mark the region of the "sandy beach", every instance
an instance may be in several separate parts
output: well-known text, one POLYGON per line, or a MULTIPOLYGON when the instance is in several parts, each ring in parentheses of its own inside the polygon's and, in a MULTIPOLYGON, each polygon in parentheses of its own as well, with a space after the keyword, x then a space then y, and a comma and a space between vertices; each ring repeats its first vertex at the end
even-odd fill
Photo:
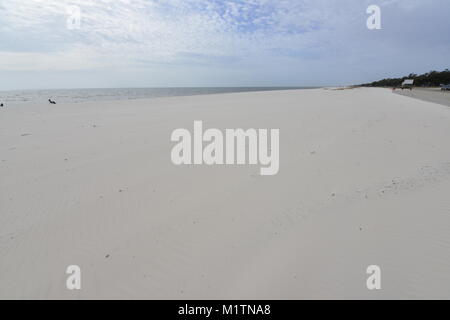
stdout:
POLYGON ((336 299, 450 298, 450 109, 446 106, 394 94, 389 89, 361 88, 350 90, 326 90, 320 89, 243 93, 122 101, 48 105, 22 105, 0 108, 0 298, 48 299, 113 298, 132 299, 336 299), (259 176, 259 166, 175 166, 171 160, 171 133, 178 128, 192 129, 195 120, 202 120, 206 128, 280 128, 280 171, 274 176, 259 176), (66 287, 66 267, 77 264, 82 270, 82 290, 69 291, 66 287), (366 268, 371 265, 381 266, 383 289, 371 291, 366 288, 366 268))

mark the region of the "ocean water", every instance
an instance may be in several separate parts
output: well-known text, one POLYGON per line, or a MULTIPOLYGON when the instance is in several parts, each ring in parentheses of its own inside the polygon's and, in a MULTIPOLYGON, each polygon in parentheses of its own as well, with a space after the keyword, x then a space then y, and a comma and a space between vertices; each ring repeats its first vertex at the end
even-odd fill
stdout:
POLYGON ((263 91, 305 89, 305 87, 217 87, 203 88, 198 87, 194 88, 117 88, 95 89, 66 89, 44 90, 3 91, 0 91, 0 102, 6 105, 23 104, 36 104, 47 103, 49 98, 59 103, 74 103, 94 101, 107 101, 152 98, 165 97, 186 96, 212 94, 246 92, 263 91))

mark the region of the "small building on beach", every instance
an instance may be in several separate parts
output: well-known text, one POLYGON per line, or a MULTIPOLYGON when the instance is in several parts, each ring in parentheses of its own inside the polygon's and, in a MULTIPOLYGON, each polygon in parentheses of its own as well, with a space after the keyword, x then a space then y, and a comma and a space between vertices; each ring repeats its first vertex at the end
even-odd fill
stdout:
POLYGON ((404 88, 412 88, 414 84, 414 79, 407 79, 405 80, 404 80, 401 87, 404 88))

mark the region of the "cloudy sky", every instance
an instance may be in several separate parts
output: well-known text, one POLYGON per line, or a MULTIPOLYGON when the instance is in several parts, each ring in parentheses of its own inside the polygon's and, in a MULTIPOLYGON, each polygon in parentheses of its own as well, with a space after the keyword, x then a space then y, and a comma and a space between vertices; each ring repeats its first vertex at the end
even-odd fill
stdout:
POLYGON ((311 86, 352 84, 432 70, 442 70, 450 67, 450 0, 25 0, 0 0, 0 90, 54 88, 200 86, 311 86), (368 30, 367 25, 367 6, 377 4, 381 9, 382 30, 368 30), (81 13, 79 29, 74 16, 78 7, 81 13))

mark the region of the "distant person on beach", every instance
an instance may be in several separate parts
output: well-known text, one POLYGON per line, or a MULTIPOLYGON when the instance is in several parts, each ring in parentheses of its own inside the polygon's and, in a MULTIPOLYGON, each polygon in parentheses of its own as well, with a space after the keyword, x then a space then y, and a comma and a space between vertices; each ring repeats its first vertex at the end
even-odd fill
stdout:
POLYGON ((1 102, 0 107, 4 107, 4 104, 2 103, 1 102))
POLYGON ((56 104, 56 102, 51 100, 52 99, 48 99, 49 103, 52 104, 56 104))

